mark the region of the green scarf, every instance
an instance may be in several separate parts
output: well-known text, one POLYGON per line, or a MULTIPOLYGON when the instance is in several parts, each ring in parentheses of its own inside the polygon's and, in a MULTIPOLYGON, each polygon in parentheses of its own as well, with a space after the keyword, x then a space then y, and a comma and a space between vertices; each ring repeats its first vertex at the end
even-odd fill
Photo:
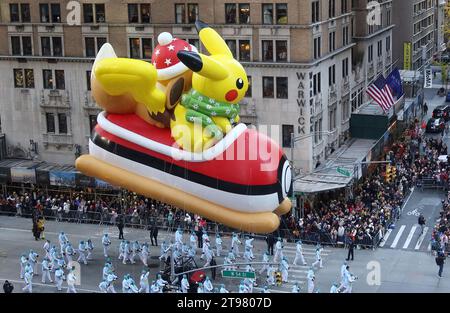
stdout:
POLYGON ((213 121, 212 117, 225 117, 230 119, 230 123, 233 123, 239 112, 239 105, 224 102, 220 102, 214 99, 201 94, 192 88, 189 93, 182 95, 181 104, 187 109, 185 117, 187 122, 200 123, 203 127, 207 127, 212 133, 214 137, 222 136, 222 131, 213 121))

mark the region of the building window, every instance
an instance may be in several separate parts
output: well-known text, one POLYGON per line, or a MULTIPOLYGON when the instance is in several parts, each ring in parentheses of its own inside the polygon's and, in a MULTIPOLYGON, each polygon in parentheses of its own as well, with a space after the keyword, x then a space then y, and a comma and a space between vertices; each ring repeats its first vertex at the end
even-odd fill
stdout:
POLYGON ((62 56, 62 38, 60 37, 52 37, 53 55, 54 56, 62 56))
POLYGON ((85 56, 88 57, 95 57, 98 52, 103 45, 107 42, 107 38, 105 37, 85 37, 85 56))
POLYGON ((62 70, 55 70, 55 81, 53 81, 53 71, 51 70, 43 70, 43 79, 44 89, 54 89, 64 90, 65 88, 65 78, 64 71, 62 70))
POLYGON ((344 14, 348 12, 348 6, 347 4, 348 0, 341 0, 341 14, 344 14))
POLYGON ((391 25, 391 11, 389 10, 387 10, 387 26, 391 25))
POLYGON ((130 58, 141 59, 151 59, 152 49, 152 39, 150 38, 131 38, 129 39, 130 51, 130 58))
POLYGON ((368 61, 369 63, 373 62, 373 45, 370 45, 368 48, 368 61))
POLYGON ((273 40, 263 40, 262 43, 262 57, 263 61, 268 61, 273 62, 273 40))
POLYGON ((250 41, 248 40, 239 40, 239 60, 241 61, 248 62, 251 60, 250 56, 251 50, 250 41))
POLYGON ((12 55, 21 55, 21 37, 16 36, 12 36, 11 39, 11 47, 12 55))
POLYGON ((129 23, 139 23, 139 14, 138 9, 139 5, 137 4, 128 4, 128 19, 129 23))
POLYGON ((58 3, 54 3, 50 4, 46 3, 41 3, 40 5, 39 3, 40 15, 40 21, 43 23, 51 23, 49 22, 56 23, 60 23, 61 21, 61 13, 60 4, 58 3))
POLYGON ((90 133, 92 133, 94 129, 97 124, 97 115, 89 115, 89 121, 90 133))
POLYGON ((320 8, 319 1, 313 1, 312 4, 312 23, 316 23, 320 21, 320 8))
POLYGON ((288 78, 286 77, 276 77, 276 88, 277 98, 280 99, 288 99, 288 78))
POLYGON ((96 4, 85 3, 83 6, 84 23, 103 23, 106 21, 105 10, 105 4, 98 3, 96 4))
POLYGON ((96 23, 103 23, 106 21, 105 12, 105 5, 103 4, 95 4, 94 7, 95 7, 95 11, 96 23))
POLYGON ((185 24, 185 4, 175 4, 175 22, 179 24, 185 24))
POLYGON ((63 90, 65 89, 65 79, 64 70, 55 70, 55 81, 56 89, 63 90))
POLYGON ((20 4, 20 6, 16 3, 11 3, 10 5, 9 3, 10 15, 10 22, 19 22, 26 23, 31 21, 29 4, 25 3, 20 4))
POLYGON ((344 26, 343 28, 342 45, 345 46, 349 44, 349 26, 344 26))
POLYGON ((290 145, 292 144, 291 139, 291 135, 294 131, 294 126, 292 125, 282 125, 282 146, 285 148, 293 147, 290 145))
POLYGON ((336 80, 335 79, 335 65, 331 65, 333 66, 330 66, 328 70, 329 86, 335 85, 336 80))
POLYGON ((320 72, 314 75, 313 76, 313 94, 316 95, 320 94, 321 92, 321 74, 320 72))
POLYGON ((93 23, 94 21, 93 4, 83 4, 83 9, 84 23, 93 23))
POLYGON ((11 50, 13 55, 17 55, 30 56, 32 55, 32 41, 30 36, 20 36, 22 37, 16 36, 12 36, 11 39, 11 50))
POLYGON ((329 33, 329 52, 333 52, 335 49, 335 36, 336 38, 335 33, 336 35, 335 31, 329 33))
POLYGON ((58 128, 59 134, 67 134, 68 132, 67 121, 67 117, 65 113, 58 113, 58 128))
POLYGON ((236 54, 236 48, 237 48, 236 44, 236 40, 225 40, 225 41, 229 48, 232 53, 233 57, 236 59, 237 59, 236 54))
POLYGON ((329 0, 329 18, 334 18, 336 14, 335 13, 335 0, 329 0))
POLYGON ((186 5, 184 4, 175 4, 175 22, 178 24, 183 24, 187 22, 188 23, 195 23, 196 19, 197 21, 199 16, 198 4, 192 3, 188 4, 187 5, 187 11, 186 9, 186 5), (186 15, 187 12, 187 17, 186 15))
POLYGON ((288 59, 287 54, 288 49, 287 46, 287 41, 283 40, 277 40, 276 43, 276 61, 285 62, 287 62, 288 59))
POLYGON ((190 3, 192 4, 188 4, 188 23, 195 23, 198 19, 199 13, 198 8, 198 4, 194 4, 190 3))
POLYGON ((46 113, 46 123, 47 133, 55 133, 55 121, 54 114, 52 113, 46 113))
POLYGON ((58 3, 53 3, 50 5, 51 9, 51 15, 52 23, 60 23, 61 21, 61 15, 60 4, 58 3))
POLYGON ((272 77, 263 77, 263 98, 274 98, 274 78, 272 77))
POLYGON ((273 24, 273 4, 262 4, 262 10, 263 24, 273 24))
POLYGON ((51 56, 51 42, 50 37, 41 37, 41 55, 44 56, 51 56))
POLYGON ((252 97, 252 78, 251 76, 247 76, 248 80, 248 87, 247 91, 245 95, 245 97, 252 97))
POLYGON ((348 77, 349 71, 349 60, 348 58, 344 58, 346 59, 342 60, 342 78, 344 78, 348 77))
POLYGON ((11 3, 10 5, 9 3, 10 13, 10 22, 20 22, 20 15, 19 8, 19 4, 15 3, 11 3))
POLYGON ((389 36, 387 37, 386 38, 386 46, 385 44, 386 48, 386 52, 389 52, 391 48, 391 37, 389 36))
POLYGON ((239 18, 239 23, 242 24, 249 24, 250 22, 250 4, 242 3, 240 3, 238 8, 239 18))
POLYGON ((379 40, 377 43, 377 56, 380 57, 382 56, 382 40, 379 40))
POLYGON ((276 6, 276 16, 277 24, 286 24, 288 23, 287 8, 287 3, 277 3, 276 6))
POLYGON ((235 24, 236 22, 236 4, 234 3, 226 3, 225 6, 225 23, 230 24, 235 24))
POLYGON ((150 19, 151 13, 150 8, 150 4, 128 4, 128 17, 129 23, 150 23, 150 19))
POLYGON ((87 71, 86 72, 86 78, 87 90, 90 91, 91 89, 91 71, 89 70, 87 71))
POLYGON ((314 38, 314 45, 313 50, 314 48, 314 59, 317 59, 321 57, 321 36, 314 38))
POLYGON ((33 69, 15 69, 13 70, 14 78, 14 84, 15 88, 34 88, 34 74, 33 69))
POLYGON ((41 37, 41 52, 42 56, 61 56, 63 55, 62 50, 62 38, 60 37, 41 37))

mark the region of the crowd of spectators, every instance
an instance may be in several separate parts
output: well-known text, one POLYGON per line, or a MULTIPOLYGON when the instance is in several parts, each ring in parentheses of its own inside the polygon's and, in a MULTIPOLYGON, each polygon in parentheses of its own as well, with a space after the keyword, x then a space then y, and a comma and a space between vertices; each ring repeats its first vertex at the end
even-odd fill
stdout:
POLYGON ((378 165, 371 174, 355 186, 352 199, 342 194, 333 194, 333 198, 315 202, 313 208, 309 210, 304 219, 297 220, 291 217, 286 223, 294 237, 314 241, 345 244, 352 240, 361 247, 379 244, 390 225, 400 216, 403 203, 413 186, 422 184, 423 179, 432 179, 445 187, 448 183, 448 163, 439 159, 440 155, 447 155, 447 148, 441 138, 424 137, 424 131, 419 122, 415 121, 408 127, 399 141, 394 143, 386 154, 386 159, 391 163, 387 166, 395 166, 396 174, 390 181, 386 180, 385 175, 386 165, 378 165))
POLYGON ((111 194, 107 195, 84 191, 70 192, 65 192, 57 190, 47 191, 38 188, 22 190, 16 188, 7 190, 6 194, 0 195, 0 211, 12 215, 28 217, 38 216, 44 216, 49 219, 79 223, 97 223, 114 225, 120 217, 126 225, 133 227, 144 227, 155 223, 159 226, 171 230, 180 227, 187 230, 201 228, 210 230, 214 225, 197 215, 191 214, 167 204, 140 196, 134 193, 111 194))

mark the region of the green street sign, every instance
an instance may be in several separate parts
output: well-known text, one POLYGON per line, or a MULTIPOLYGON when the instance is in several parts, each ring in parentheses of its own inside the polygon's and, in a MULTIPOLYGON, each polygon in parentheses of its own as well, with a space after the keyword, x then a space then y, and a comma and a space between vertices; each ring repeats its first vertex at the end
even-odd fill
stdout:
POLYGON ((255 279, 255 272, 239 271, 227 270, 223 270, 222 273, 222 277, 235 278, 244 278, 255 279))
POLYGON ((337 171, 338 173, 348 177, 352 176, 351 175, 351 174, 348 170, 338 167, 337 166, 337 171))

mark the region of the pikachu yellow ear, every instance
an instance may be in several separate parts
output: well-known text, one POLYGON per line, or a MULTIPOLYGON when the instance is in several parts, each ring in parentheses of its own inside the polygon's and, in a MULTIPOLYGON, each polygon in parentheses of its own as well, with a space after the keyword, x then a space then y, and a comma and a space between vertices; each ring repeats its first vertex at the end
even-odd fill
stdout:
POLYGON ((224 55, 228 57, 233 58, 232 52, 230 50, 228 46, 221 36, 213 29, 207 24, 201 21, 197 20, 195 24, 201 41, 205 47, 211 55, 224 55))
POLYGON ((224 79, 228 77, 228 72, 226 68, 220 63, 214 59, 208 56, 198 53, 191 51, 186 51, 182 50, 177 53, 177 56, 183 64, 187 66, 188 68, 202 76, 206 77, 210 79, 219 81, 224 79))

